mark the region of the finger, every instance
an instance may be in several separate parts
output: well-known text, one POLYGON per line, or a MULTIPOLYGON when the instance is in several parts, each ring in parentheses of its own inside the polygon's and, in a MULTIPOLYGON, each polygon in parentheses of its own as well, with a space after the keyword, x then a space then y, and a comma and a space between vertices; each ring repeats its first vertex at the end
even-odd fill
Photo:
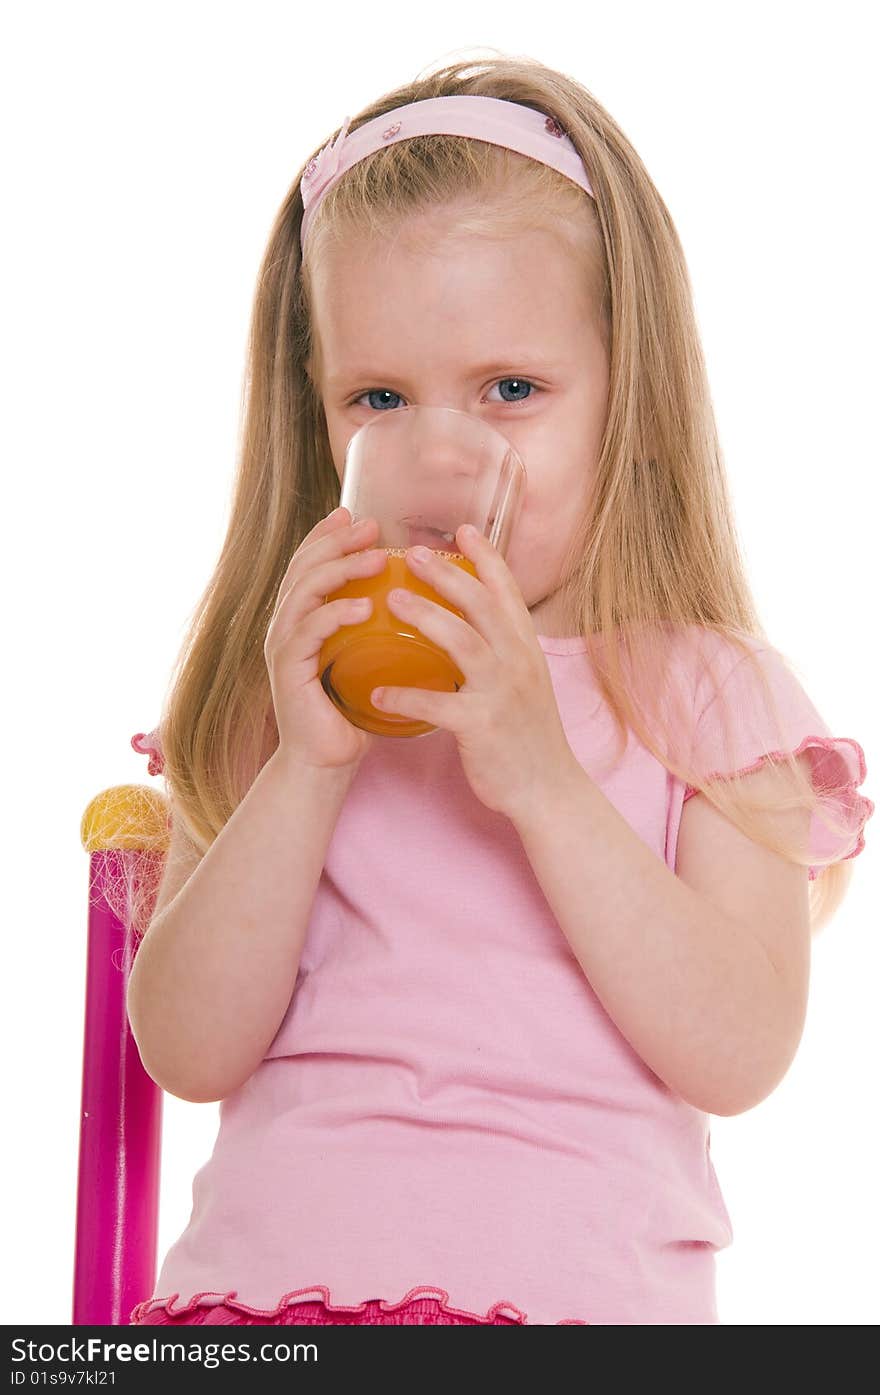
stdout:
POLYGON ((351 516, 348 510, 343 506, 339 506, 328 514, 320 519, 317 523, 304 537, 297 551, 301 550, 317 538, 350 522, 351 516))
POLYGON ((336 537, 344 527, 351 528, 351 516, 347 508, 341 506, 321 519, 304 537, 290 559, 287 570, 289 572, 294 563, 319 542, 330 536, 336 537))
POLYGON ((327 597, 350 581, 378 575, 387 565, 387 554, 383 548, 350 552, 308 566, 304 571, 293 573, 286 588, 280 591, 272 621, 284 613, 284 624, 294 624, 323 603, 327 597))
POLYGON ((309 537, 326 528, 334 528, 346 523, 350 523, 351 517, 350 511, 344 506, 340 505, 319 521, 306 537, 309 537))
MULTIPOLYGON (((462 524, 456 532, 456 541, 462 553, 474 566, 478 578, 510 618, 515 629, 521 638, 528 638, 533 632, 533 625, 523 595, 506 561, 485 535, 471 525, 462 524)), ((463 575, 469 575, 459 568, 463 575)))
POLYGON ((276 597, 275 610, 279 608, 286 596, 306 570, 326 560, 366 548, 375 540, 378 525, 375 519, 367 518, 354 525, 339 526, 316 535, 311 542, 304 540, 291 559, 281 583, 276 597))
POLYGON ((309 634, 307 649, 308 654, 315 653, 317 647, 344 625, 354 625, 363 623, 369 616, 372 610, 372 600, 368 598, 358 598, 346 597, 320 606, 308 617, 303 629, 308 628, 309 634))
POLYGON ((330 533, 334 533, 351 518, 347 510, 341 506, 320 519, 316 525, 306 534, 290 558, 276 596, 276 610, 281 596, 281 591, 286 588, 286 584, 295 565, 312 545, 330 533))
POLYGON ((264 646, 264 656, 268 665, 276 664, 282 659, 285 666, 315 657, 323 643, 343 626, 360 624, 370 617, 373 602, 368 598, 346 597, 321 605, 301 620, 291 621, 288 615, 279 615, 270 625, 264 646))
POLYGON ((394 589, 388 593, 388 608, 407 623, 411 624, 452 658, 468 681, 476 684, 485 665, 493 652, 479 633, 464 619, 445 607, 421 595, 406 590, 394 589))
POLYGON ((460 722, 461 700, 457 695, 416 688, 387 686, 373 690, 370 695, 371 702, 378 710, 420 721, 424 721, 436 727, 455 732, 460 722))
POLYGON ((521 595, 515 605, 525 613, 525 621, 495 594, 495 590, 463 568, 430 549, 414 548, 406 552, 407 565, 418 579, 429 586, 463 613, 471 628, 500 658, 512 657, 515 646, 532 624, 521 595), (505 615, 510 615, 512 627, 503 625, 505 615))

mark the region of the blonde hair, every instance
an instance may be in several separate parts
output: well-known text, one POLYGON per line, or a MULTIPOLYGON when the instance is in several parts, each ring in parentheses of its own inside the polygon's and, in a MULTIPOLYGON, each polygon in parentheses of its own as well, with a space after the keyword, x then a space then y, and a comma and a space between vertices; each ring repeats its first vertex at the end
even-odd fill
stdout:
MULTIPOLYGON (((260 270, 251 320, 243 428, 227 533, 213 573, 198 603, 178 657, 159 726, 172 805, 196 846, 204 853, 235 809, 278 741, 263 645, 278 590, 290 558, 309 530, 338 503, 338 485, 316 382, 320 345, 314 330, 312 268, 330 243, 365 231, 386 235, 415 214, 455 204, 461 229, 498 236, 533 226, 550 226, 568 237, 589 281, 611 359, 608 419, 588 509, 569 555, 564 597, 573 621, 588 640, 588 654, 623 751, 629 729, 674 774, 700 791, 747 836, 805 867, 811 862, 804 841, 775 840, 762 817, 766 809, 797 808, 825 817, 812 782, 791 754, 767 756, 784 777, 777 797, 763 807, 741 778, 707 781, 679 736, 693 717, 693 694, 682 693, 677 713, 669 677, 670 635, 718 634, 745 655, 764 642, 738 546, 684 256, 669 213, 629 140, 595 98, 573 79, 530 58, 499 55, 448 63, 389 93, 352 118, 350 129, 403 103, 449 94, 482 94, 522 102, 555 117, 580 151, 595 191, 595 201, 556 171, 504 148, 471 139, 430 134, 391 144, 354 165, 325 196, 315 212, 303 265, 299 236, 303 210, 298 173, 277 215, 260 270)), ((809 883, 813 931, 830 918, 844 896, 852 862, 839 862, 809 883)))

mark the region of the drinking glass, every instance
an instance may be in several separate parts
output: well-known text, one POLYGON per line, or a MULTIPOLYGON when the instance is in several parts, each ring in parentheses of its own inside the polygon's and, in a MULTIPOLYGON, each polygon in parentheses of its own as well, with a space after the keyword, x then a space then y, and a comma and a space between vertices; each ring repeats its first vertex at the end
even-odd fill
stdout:
POLYGON ((526 488, 526 470, 516 451, 501 433, 473 416, 451 408, 414 405, 379 413, 355 433, 346 447, 339 503, 350 511, 352 519, 376 518, 380 534, 372 546, 386 550, 387 563, 377 575, 351 579, 323 599, 370 597, 373 612, 363 622, 344 625, 323 643, 319 658, 321 682, 331 700, 352 724, 372 733, 389 736, 422 736, 436 729, 433 724, 375 709, 369 695, 377 685, 409 686, 438 691, 456 692, 466 680, 450 656, 413 624, 400 619, 387 605, 387 592, 400 585, 463 617, 463 613, 406 566, 405 550, 417 544, 427 545, 475 577, 476 567, 456 549, 455 534, 460 524, 471 523, 505 556, 526 488))

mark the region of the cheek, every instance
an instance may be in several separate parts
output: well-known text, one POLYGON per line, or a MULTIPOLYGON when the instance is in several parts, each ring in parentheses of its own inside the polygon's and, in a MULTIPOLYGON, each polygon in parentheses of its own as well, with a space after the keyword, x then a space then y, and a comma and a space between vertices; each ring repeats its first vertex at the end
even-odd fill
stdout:
POLYGON ((339 420, 337 413, 324 407, 324 418, 330 452, 337 478, 341 483, 346 449, 350 439, 353 434, 353 430, 348 423, 339 420))
POLYGON ((520 510, 507 551, 506 563, 523 591, 532 590, 553 574, 558 550, 562 541, 559 524, 560 516, 565 517, 565 513, 560 514, 560 501, 554 492, 551 498, 546 492, 537 493, 530 490, 520 510))
POLYGON ((343 433, 335 432, 330 437, 330 443, 331 453, 337 477, 341 482, 344 466, 345 454, 348 442, 348 437, 343 433))
POLYGON ((530 486, 515 525, 505 560, 518 585, 530 604, 541 598, 561 582, 561 571, 584 505, 582 494, 584 486, 583 472, 578 470, 576 478, 570 473, 542 474, 540 488, 530 486))

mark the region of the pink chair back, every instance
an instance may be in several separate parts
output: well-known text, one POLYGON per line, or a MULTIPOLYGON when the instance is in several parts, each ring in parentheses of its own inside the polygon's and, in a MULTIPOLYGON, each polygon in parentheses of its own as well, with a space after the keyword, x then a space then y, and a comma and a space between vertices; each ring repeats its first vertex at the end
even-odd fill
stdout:
POLYGON ((72 1315, 73 1325, 127 1325, 134 1305, 152 1295, 156 1271, 163 1092, 145 1071, 128 1022, 126 1003, 128 980, 140 940, 141 914, 157 888, 169 836, 165 796, 146 786, 116 786, 99 794, 86 808, 80 835, 90 858, 87 959, 72 1315))

